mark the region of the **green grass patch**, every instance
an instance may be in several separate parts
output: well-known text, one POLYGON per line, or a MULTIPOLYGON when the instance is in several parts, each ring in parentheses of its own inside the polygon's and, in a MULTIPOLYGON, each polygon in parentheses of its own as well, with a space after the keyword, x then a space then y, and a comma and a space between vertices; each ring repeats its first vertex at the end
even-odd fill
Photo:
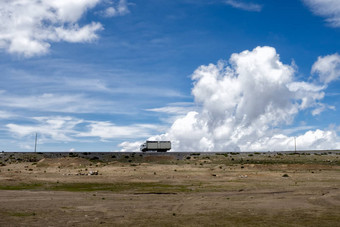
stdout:
POLYGON ((31 184, 25 184, 9 185, 0 185, 0 190, 32 190, 41 189, 43 185, 44 184, 38 183, 35 183, 31 184))
POLYGON ((37 214, 34 212, 17 212, 13 213, 9 213, 10 216, 17 217, 27 217, 34 216, 37 214))
POLYGON ((160 192, 158 193, 185 192, 190 190, 184 185, 174 185, 157 183, 141 182, 135 182, 133 183, 72 183, 56 184, 50 185, 49 190, 64 191, 74 191, 72 192, 81 191, 105 191, 120 192, 124 191, 143 192, 160 192))
POLYGON ((191 191, 188 185, 175 185, 158 183, 142 182, 135 182, 131 183, 44 183, 46 184, 38 183, 30 184, 8 185, 1 185, 0 190, 36 190, 59 191, 82 192, 102 191, 121 192, 125 191, 146 193, 150 192, 155 193, 168 193, 187 192, 191 191))

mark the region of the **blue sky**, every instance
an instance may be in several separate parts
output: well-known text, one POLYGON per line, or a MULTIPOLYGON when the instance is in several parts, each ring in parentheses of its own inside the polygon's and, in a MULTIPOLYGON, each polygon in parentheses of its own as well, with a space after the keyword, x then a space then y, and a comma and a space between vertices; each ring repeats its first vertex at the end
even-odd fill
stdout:
POLYGON ((187 0, 177 1, 153 0, 145 1, 73 0, 45 1, 15 0, 0 3, 0 18, 3 23, 0 27, 0 150, 11 151, 32 151, 34 147, 34 136, 38 133, 38 151, 136 151, 140 143, 147 139, 165 139, 173 141, 174 151, 292 150, 295 136, 300 149, 340 149, 339 125, 340 69, 340 5, 337 0, 270 1, 266 0, 187 0))

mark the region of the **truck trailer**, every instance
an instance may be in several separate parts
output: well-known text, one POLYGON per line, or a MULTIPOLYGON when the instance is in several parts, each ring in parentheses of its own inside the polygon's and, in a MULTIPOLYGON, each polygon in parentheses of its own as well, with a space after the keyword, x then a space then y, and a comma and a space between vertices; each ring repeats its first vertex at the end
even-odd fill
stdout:
POLYGON ((140 146, 140 151, 145 152, 165 152, 171 149, 171 142, 169 141, 147 141, 140 146))

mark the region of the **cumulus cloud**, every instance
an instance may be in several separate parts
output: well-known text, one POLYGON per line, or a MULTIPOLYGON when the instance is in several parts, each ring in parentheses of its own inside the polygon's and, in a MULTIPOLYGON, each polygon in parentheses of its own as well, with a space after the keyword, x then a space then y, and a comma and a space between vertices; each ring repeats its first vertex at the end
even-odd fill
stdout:
MULTIPOLYGON (((280 127, 291 124, 298 113, 303 110, 310 110, 315 114, 320 114, 325 106, 321 101, 324 97, 324 90, 327 87, 305 82, 294 81, 295 70, 293 66, 282 63, 275 49, 271 47, 258 47, 253 50, 233 54, 228 61, 220 61, 216 64, 212 64, 200 66, 192 75, 194 86, 192 90, 196 105, 202 108, 198 110, 189 112, 183 117, 177 119, 165 134, 150 137, 149 140, 171 140, 173 144, 173 150, 182 151, 217 151, 262 150, 291 150, 293 138, 280 132, 280 127)), ((335 148, 339 148, 339 139, 334 131, 311 130, 297 138, 301 149, 335 148)), ((125 143, 120 145, 125 149, 131 144, 125 143)))
POLYGON ((327 84, 331 82, 340 78, 340 55, 336 53, 336 54, 324 56, 325 57, 318 57, 318 60, 314 64, 312 67, 312 73, 315 73, 319 75, 319 78, 320 82, 327 84))
POLYGON ((95 22, 81 26, 77 23, 87 11, 95 7, 101 0, 15 0, 6 0, 0 2, 0 18, 1 22, 0 29, 0 48, 5 49, 7 52, 22 55, 28 57, 44 54, 48 51, 51 42, 57 42, 61 41, 72 42, 90 42, 94 40, 98 37, 97 32, 102 29, 102 24, 95 22))
POLYGON ((140 147, 140 145, 145 141, 138 141, 134 142, 124 142, 118 145, 120 147, 121 147, 123 148, 119 151, 124 152, 139 151, 140 147))
POLYGON ((128 14, 130 12, 128 8, 128 4, 126 0, 119 0, 119 2, 114 5, 109 7, 104 11, 102 12, 103 16, 108 17, 122 16, 128 14))
POLYGON ((326 17, 326 20, 331 26, 336 27, 340 27, 340 5, 338 0, 303 0, 303 1, 311 10, 314 14, 321 16, 326 17))
POLYGON ((249 150, 262 150, 266 149, 279 151, 286 150, 294 150, 295 146, 295 140, 296 138, 297 149, 300 150, 308 150, 308 149, 312 150, 333 149, 338 149, 340 146, 339 138, 334 130, 322 130, 319 129, 315 130, 310 130, 305 133, 294 138, 293 136, 289 136, 282 134, 278 134, 271 136, 262 138, 250 145, 249 150))
POLYGON ((249 11, 260 12, 262 10, 262 6, 258 4, 250 3, 243 2, 239 0, 226 0, 225 2, 226 4, 238 9, 249 11))

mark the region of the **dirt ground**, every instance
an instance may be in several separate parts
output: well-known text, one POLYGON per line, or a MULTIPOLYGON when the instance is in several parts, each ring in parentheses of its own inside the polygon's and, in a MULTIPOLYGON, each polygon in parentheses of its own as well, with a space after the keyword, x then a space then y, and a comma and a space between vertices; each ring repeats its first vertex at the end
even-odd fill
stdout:
POLYGON ((0 163, 0 226, 256 226, 340 226, 340 153, 308 154, 242 154, 214 155, 192 154, 186 156, 181 160, 171 156, 150 156, 144 157, 135 155, 105 162, 78 157, 43 158, 39 160, 33 159, 29 162, 17 157, 3 159, 0 163))

